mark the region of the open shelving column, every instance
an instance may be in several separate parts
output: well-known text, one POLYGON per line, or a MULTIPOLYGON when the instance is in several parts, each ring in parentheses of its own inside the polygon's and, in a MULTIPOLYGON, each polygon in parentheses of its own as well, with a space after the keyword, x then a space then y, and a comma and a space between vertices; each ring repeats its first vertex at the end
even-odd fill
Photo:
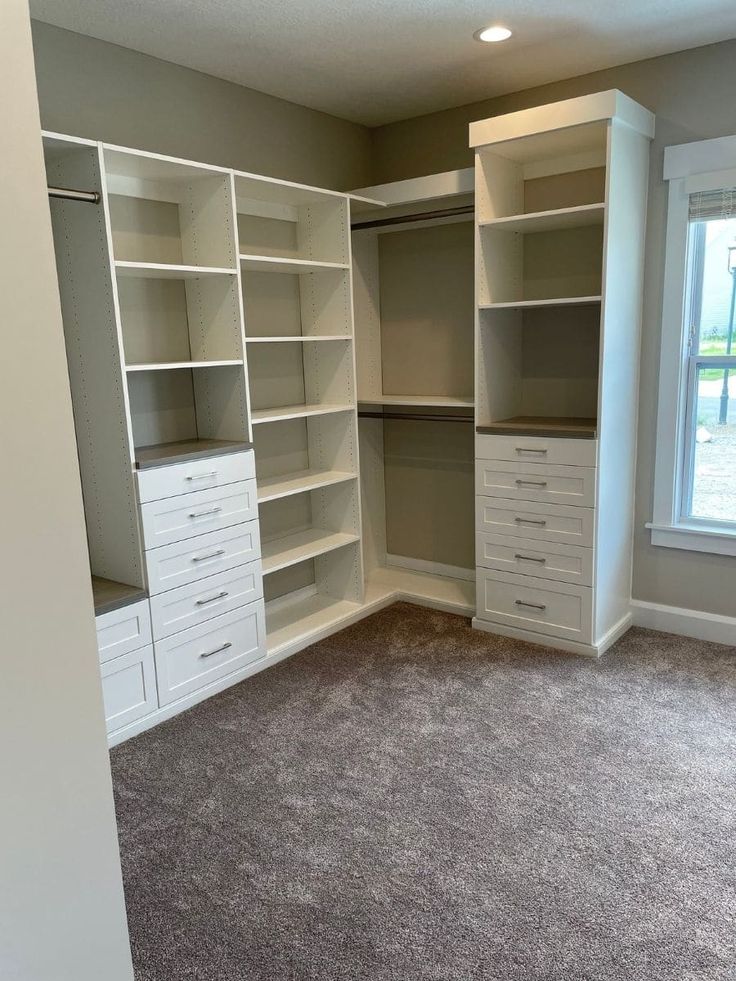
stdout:
MULTIPOLYGON (((630 623, 630 589, 641 293, 649 145, 654 125, 653 115, 618 91, 610 91, 471 123, 471 145, 476 149, 476 430, 486 458, 520 464, 527 446, 551 447, 554 440, 594 440, 595 483, 594 530, 592 541, 592 580, 583 603, 589 603, 590 634, 583 643, 567 647, 599 654, 630 623), (516 458, 511 443, 481 443, 485 436, 517 438, 516 458)), ((534 500, 529 480, 515 481, 528 487, 519 500, 534 500)), ((526 454, 554 451, 529 449, 526 454)))
POLYGON ((472 613, 475 607, 472 510, 473 317, 473 170, 463 170, 363 189, 356 193, 384 203, 383 209, 367 201, 353 203, 353 248, 363 524, 367 603, 379 603, 383 597, 398 596, 455 612, 472 613), (456 416, 459 422, 441 421, 456 416))
POLYGON ((241 269, 251 415, 255 445, 269 657, 282 657, 331 631, 335 625, 361 611, 363 583, 349 217, 347 195, 241 173, 235 173, 239 263, 241 269))

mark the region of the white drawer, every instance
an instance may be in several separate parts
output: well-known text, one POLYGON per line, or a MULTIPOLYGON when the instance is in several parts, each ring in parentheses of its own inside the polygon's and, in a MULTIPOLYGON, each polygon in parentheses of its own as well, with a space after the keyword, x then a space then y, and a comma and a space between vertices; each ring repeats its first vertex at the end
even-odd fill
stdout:
POLYGON ((245 565, 154 596, 151 600, 151 615, 154 638, 158 640, 250 603, 262 597, 263 593, 261 566, 260 560, 245 565))
POLYGON ((257 518, 257 492, 255 479, 231 484, 225 487, 199 491, 186 495, 143 504, 140 508, 144 546, 147 550, 152 549, 257 518))
POLYGON ((556 505, 534 502, 519 502, 489 497, 476 497, 476 530, 478 534, 488 533, 551 542, 561 542, 589 547, 593 545, 594 510, 590 508, 556 505))
POLYGON ((145 552, 146 569, 149 593, 153 596, 160 593, 248 563, 260 558, 259 521, 251 521, 145 552))
POLYGON ((149 603, 148 599, 142 599, 123 607, 97 616, 96 623, 98 650, 100 659, 103 663, 111 659, 150 644, 152 639, 149 603))
POLYGON ((138 650, 129 652, 104 663, 101 667, 102 689, 106 723, 108 733, 113 732, 149 714, 158 707, 153 647, 149 645, 138 650))
POLYGON ((231 483, 255 478, 255 463, 253 450, 211 457, 190 462, 167 465, 136 471, 139 502, 144 503, 208 488, 218 487, 231 483))
POLYGON ((586 587, 557 582, 553 583, 542 579, 479 569, 477 577, 477 614, 479 618, 521 629, 584 643, 591 643, 592 611, 592 590, 586 587))
POLYGON ((245 607, 212 619, 203 624, 156 642, 154 646, 160 703, 168 704, 266 656, 265 639, 265 618, 263 602, 259 601, 245 607))
POLYGON ((597 439, 565 439, 567 438, 476 434, 476 458, 488 460, 502 460, 543 463, 554 465, 564 465, 590 467, 596 467, 597 439))
POLYGON ((535 501, 572 506, 592 507, 595 503, 596 469, 578 466, 558 466, 510 461, 488 461, 478 460, 476 464, 476 494, 516 500, 535 501))
POLYGON ((484 568, 587 586, 592 586, 593 568, 593 549, 560 543, 530 542, 526 539, 500 535, 478 534, 476 541, 476 564, 484 568))

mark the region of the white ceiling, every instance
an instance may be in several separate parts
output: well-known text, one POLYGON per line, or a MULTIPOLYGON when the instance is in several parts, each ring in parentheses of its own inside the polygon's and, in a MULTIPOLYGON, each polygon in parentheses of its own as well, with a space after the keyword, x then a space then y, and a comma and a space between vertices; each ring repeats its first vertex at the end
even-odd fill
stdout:
POLYGON ((487 0, 238 0, 31 0, 31 12, 37 19, 139 51, 361 123, 373 126, 657 55, 736 37, 736 3, 732 0, 487 0), (472 32, 491 23, 503 23, 514 30, 513 38, 499 45, 474 42, 472 32))

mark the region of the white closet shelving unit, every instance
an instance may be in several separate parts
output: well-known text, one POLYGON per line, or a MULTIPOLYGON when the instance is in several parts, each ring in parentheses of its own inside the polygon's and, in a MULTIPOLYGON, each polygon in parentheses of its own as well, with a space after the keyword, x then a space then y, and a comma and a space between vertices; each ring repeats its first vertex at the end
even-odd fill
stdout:
POLYGON ((362 609, 363 581, 352 297, 349 208, 347 195, 235 173, 239 253, 245 314, 248 375, 256 453, 258 495, 265 583, 268 651, 270 657, 285 656, 362 609))
POLYGON ((366 592, 367 603, 395 595, 457 612, 473 613, 475 604, 472 512, 473 312, 473 170, 469 169, 362 189, 357 193, 385 202, 385 209, 359 203, 353 210, 353 248, 366 592))
POLYGON ((642 280, 649 146, 655 124, 652 114, 616 90, 471 123, 470 141, 476 152, 476 293, 477 299, 476 392, 477 627, 584 653, 601 654, 629 625, 633 506, 642 280))

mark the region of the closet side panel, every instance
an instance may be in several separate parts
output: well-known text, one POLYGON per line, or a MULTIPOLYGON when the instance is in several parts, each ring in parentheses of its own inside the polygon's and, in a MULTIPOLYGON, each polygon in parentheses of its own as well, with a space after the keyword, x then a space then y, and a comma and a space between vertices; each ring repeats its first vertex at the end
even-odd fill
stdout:
MULTIPOLYGON (((52 201, 51 207, 67 355, 69 368, 92 574, 142 587, 143 576, 132 464, 132 435, 128 424, 127 395, 121 363, 120 342, 110 256, 109 222, 104 201, 98 205, 61 200, 52 201)), ((48 173, 49 181, 63 186, 102 190, 100 157, 97 148, 50 156, 48 173)))
POLYGON ((362 510, 363 553, 366 578, 376 569, 385 566, 387 549, 386 540, 386 513, 384 467, 384 423, 377 419, 361 419, 359 425, 360 463, 360 475, 362 510))

